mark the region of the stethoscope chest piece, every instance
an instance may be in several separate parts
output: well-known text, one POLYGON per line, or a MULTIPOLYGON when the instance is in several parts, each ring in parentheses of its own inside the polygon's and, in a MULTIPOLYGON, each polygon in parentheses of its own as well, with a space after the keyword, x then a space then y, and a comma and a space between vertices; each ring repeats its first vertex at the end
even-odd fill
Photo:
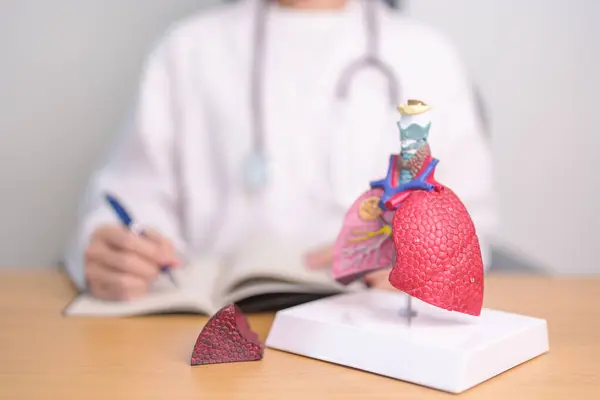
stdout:
POLYGON ((247 156, 243 166, 243 174, 245 189, 247 193, 252 194, 258 192, 267 185, 268 169, 268 162, 265 156, 257 152, 252 152, 247 156))

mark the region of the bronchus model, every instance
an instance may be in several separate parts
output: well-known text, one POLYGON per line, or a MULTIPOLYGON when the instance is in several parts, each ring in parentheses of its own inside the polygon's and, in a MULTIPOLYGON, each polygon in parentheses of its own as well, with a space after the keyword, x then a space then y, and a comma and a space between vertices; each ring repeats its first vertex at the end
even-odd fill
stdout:
POLYGON ((390 156, 388 171, 384 179, 372 182, 369 190, 359 197, 348 212, 336 244, 333 270, 335 279, 344 284, 348 284, 375 270, 392 267, 389 280, 393 287, 427 303, 448 310, 478 316, 481 311, 483 299, 483 265, 479 243, 473 222, 465 206, 452 190, 434 179, 434 173, 439 160, 433 158, 427 141, 431 124, 426 113, 432 108, 420 100, 409 100, 407 104, 399 107, 401 118, 398 124, 400 135, 400 152, 390 156))

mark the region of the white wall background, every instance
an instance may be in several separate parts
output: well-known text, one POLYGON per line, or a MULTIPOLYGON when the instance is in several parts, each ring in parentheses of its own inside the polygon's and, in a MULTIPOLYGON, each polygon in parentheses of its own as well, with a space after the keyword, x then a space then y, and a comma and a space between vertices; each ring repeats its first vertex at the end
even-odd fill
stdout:
POLYGON ((551 272, 582 273, 600 271, 596 255, 600 242, 600 164, 596 155, 600 149, 600 114, 598 99, 600 95, 600 2, 596 0, 451 0, 414 0, 409 3, 413 15, 445 31, 457 44, 486 100, 490 113, 503 225, 499 240, 507 247, 521 253, 551 272))
MULTIPOLYGON (((600 245, 598 212, 600 179, 596 175, 599 165, 592 152, 599 147, 600 110, 595 110, 595 95, 600 89, 600 3, 596 0, 452 0, 416 0, 409 3, 412 14, 441 28, 455 40, 483 93, 491 115, 503 227, 498 241, 552 272, 580 273, 600 271, 600 264, 594 261, 595 248, 600 245)), ((3 190, 0 205, 0 267, 53 266, 60 257, 80 195, 90 171, 106 149, 121 120, 136 85, 140 64, 153 41, 169 23, 213 0, 0 0, 0 181, 3 190)))
POLYGON ((211 0, 0 0, 0 164, 0 179, 3 194, 0 206, 0 267, 55 265, 61 256, 65 241, 74 222, 75 209, 92 167, 99 161, 119 127, 136 87, 140 65, 154 41, 171 22, 207 4, 211 0))

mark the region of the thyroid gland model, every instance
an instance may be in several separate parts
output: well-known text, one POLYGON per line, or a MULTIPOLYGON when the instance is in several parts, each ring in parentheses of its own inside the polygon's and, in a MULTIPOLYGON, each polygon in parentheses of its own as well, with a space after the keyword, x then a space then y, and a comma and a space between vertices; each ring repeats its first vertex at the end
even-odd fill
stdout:
POLYGON ((393 287, 424 302, 446 310, 477 316, 481 313, 484 287, 483 266, 480 247, 474 224, 465 206, 452 190, 434 179, 434 175, 438 160, 432 157, 427 141, 431 125, 426 113, 432 108, 420 100, 409 100, 406 105, 399 106, 401 118, 398 124, 400 134, 401 152, 390 156, 388 172, 385 178, 370 183, 370 188, 355 201, 346 215, 343 226, 335 245, 333 267, 334 278, 339 282, 346 285, 373 271, 390 268, 389 281, 393 287))

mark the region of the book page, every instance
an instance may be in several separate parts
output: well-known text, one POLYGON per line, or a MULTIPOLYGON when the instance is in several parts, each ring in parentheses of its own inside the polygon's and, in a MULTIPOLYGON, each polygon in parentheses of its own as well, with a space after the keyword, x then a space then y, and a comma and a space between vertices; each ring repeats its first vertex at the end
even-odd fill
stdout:
POLYGON ((147 314, 187 312, 206 314, 214 313, 216 307, 212 300, 214 283, 219 272, 219 263, 213 258, 207 257, 171 271, 178 286, 174 286, 166 274, 161 274, 151 287, 147 295, 142 298, 130 301, 104 301, 85 293, 80 295, 65 309, 64 314, 68 316, 131 316, 147 314))
POLYGON ((319 287, 286 282, 282 281, 254 279, 254 280, 245 281, 245 284, 238 286, 235 291, 232 292, 222 299, 225 304, 236 303, 254 296, 268 294, 278 294, 282 295, 287 294, 310 293, 317 294, 331 294, 339 292, 327 287, 319 287))
POLYGON ((227 273, 218 284, 219 297, 240 299, 247 293, 258 294, 271 293, 278 288, 286 288, 286 292, 290 291, 307 292, 342 292, 349 288, 337 283, 332 277, 330 269, 312 270, 308 269, 304 263, 305 248, 284 240, 261 236, 249 238, 244 244, 228 262, 227 273), (270 283, 280 283, 274 286, 270 283), (247 289, 248 284, 253 289, 247 289))

